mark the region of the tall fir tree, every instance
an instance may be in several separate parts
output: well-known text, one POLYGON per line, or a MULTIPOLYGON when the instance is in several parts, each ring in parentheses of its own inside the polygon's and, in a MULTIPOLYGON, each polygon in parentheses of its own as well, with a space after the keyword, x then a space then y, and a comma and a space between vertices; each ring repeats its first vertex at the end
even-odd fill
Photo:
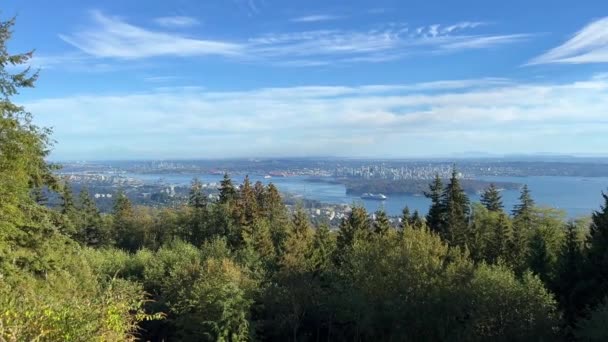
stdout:
POLYGON ((107 246, 110 242, 110 238, 109 233, 104 225, 98 207, 86 188, 82 188, 78 197, 79 206, 78 209, 82 217, 81 224, 78 234, 78 240, 85 245, 95 247, 107 246))
POLYGON ((134 237, 135 232, 134 221, 134 209, 132 203, 125 193, 121 189, 115 196, 115 200, 113 208, 113 222, 112 235, 117 246, 126 250, 135 251, 139 248, 134 237))
POLYGON ((366 239, 370 233, 370 222, 365 208, 358 206, 354 206, 351 213, 343 219, 340 225, 337 240, 337 252, 340 253, 351 248, 357 239, 366 239))
POLYGON ((207 198, 203 191, 203 185, 196 177, 192 182, 189 193, 189 199, 188 204, 191 209, 192 214, 190 220, 188 234, 188 241, 196 246, 201 246, 203 242, 212 237, 207 228, 209 223, 208 203, 207 198))
POLYGON ((238 209, 241 219, 240 221, 242 226, 252 225, 253 223, 258 217, 259 210, 255 192, 252 186, 248 175, 246 175, 242 185, 239 192, 238 201, 238 209))
POLYGON ((331 263, 331 256, 333 255, 335 248, 335 243, 328 225, 326 224, 321 224, 315 231, 313 238, 312 253, 312 264, 315 269, 321 271, 326 270, 330 267, 331 263))
POLYGON ((278 190, 274 184, 270 183, 266 188, 263 201, 262 201, 264 216, 268 218, 270 226, 270 230, 271 236, 277 255, 282 255, 290 228, 291 222, 290 222, 288 213, 281 196, 278 190))
POLYGON ((532 198, 531 193, 526 183, 522 188, 519 198, 519 202, 514 208, 512 212, 513 215, 516 219, 525 221, 529 224, 531 222, 533 213, 534 206, 535 204, 532 198))
POLYGON ((608 296, 608 194, 602 193, 604 202, 599 211, 595 211, 592 215, 592 220, 586 244, 586 251, 588 262, 588 268, 586 272, 590 282, 590 291, 591 295, 587 304, 591 306, 599 304, 604 298, 608 296))
POLYGON ((375 212, 375 219, 373 223, 373 230, 375 234, 382 235, 386 235, 392 228, 392 226, 386 213, 383 209, 381 209, 375 212))
POLYGON ((418 210, 415 210, 410 219, 410 226, 415 229, 422 229, 425 227, 425 223, 422 217, 419 213, 418 210))
POLYGON ((430 230, 438 234, 444 238, 448 233, 444 230, 445 226, 444 223, 445 209, 442 202, 443 184, 441 179, 438 174, 436 174, 434 180, 429 186, 429 191, 425 192, 425 196, 431 200, 431 204, 428 213, 426 217, 426 222, 430 230))
POLYGON ((226 204, 236 200, 237 194, 236 188, 233 184, 231 179, 227 173, 225 173, 218 189, 219 193, 219 202, 222 204, 226 204))
POLYGON ((569 330, 575 328, 576 319, 583 310, 586 304, 581 296, 581 283, 583 279, 583 268, 584 262, 582 244, 579 238, 578 228, 575 222, 570 222, 566 227, 566 235, 559 255, 556 275, 551 287, 555 293, 563 313, 564 322, 569 330))
POLYGON ((482 193, 480 201, 489 211, 495 212, 499 212, 503 210, 504 206, 503 207, 502 197, 497 187, 493 183, 482 193))
POLYGON ((494 264, 500 260, 505 260, 508 256, 508 252, 511 229, 509 219, 506 213, 499 213, 496 221, 493 225, 493 228, 490 233, 490 240, 488 244, 487 261, 494 264))
POLYGON ((193 208, 198 209, 207 208, 207 198, 203 191, 203 185, 197 177, 192 182, 189 192, 188 205, 193 208))
POLYGON ((411 228, 411 219, 412 219, 409 207, 407 206, 406 205, 402 211, 400 226, 403 229, 411 228))
POLYGON ((441 206, 444 210, 444 228, 442 229, 443 237, 453 245, 461 246, 465 246, 467 242, 469 233, 468 228, 469 214, 470 210, 469 206, 470 202, 460 183, 457 170, 454 166, 449 182, 443 192, 441 199, 441 206))

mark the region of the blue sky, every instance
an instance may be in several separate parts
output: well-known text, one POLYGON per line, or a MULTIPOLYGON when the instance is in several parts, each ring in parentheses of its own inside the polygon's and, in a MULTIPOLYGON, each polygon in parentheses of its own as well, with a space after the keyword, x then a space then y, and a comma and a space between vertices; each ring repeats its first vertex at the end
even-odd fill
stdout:
POLYGON ((235 0, 117 1, 35 0, 4 3, 1 15, 18 17, 11 49, 16 52, 36 48, 31 65, 42 70, 37 89, 25 91, 15 99, 34 114, 39 124, 53 127, 56 143, 51 158, 63 160, 301 156, 419 157, 458 154, 472 150, 499 154, 544 152, 606 154, 608 125, 608 1, 584 1, 584 5, 569 1, 317 1, 235 0))

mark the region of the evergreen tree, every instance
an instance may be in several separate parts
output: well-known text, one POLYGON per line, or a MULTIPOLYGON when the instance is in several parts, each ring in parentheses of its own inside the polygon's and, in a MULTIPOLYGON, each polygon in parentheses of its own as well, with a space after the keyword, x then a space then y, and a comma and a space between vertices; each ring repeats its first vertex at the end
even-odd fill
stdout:
POLYGON ((204 193, 202 184, 196 177, 192 182, 189 194, 189 199, 188 204, 192 211, 192 215, 190 221, 190 225, 188 235, 188 240, 196 246, 200 246, 205 240, 212 238, 211 234, 207 230, 209 216, 208 213, 208 203, 207 198, 204 193))
POLYGON ((78 209, 82 217, 81 224, 79 228, 78 238, 80 242, 88 246, 98 247, 108 245, 110 242, 110 236, 104 225, 99 211, 94 201, 86 188, 83 188, 79 195, 79 205, 78 209))
POLYGON ((123 191, 120 191, 116 194, 113 209, 113 232, 114 239, 118 247, 128 250, 133 251, 137 250, 140 246, 137 244, 137 240, 134 234, 135 234, 134 219, 134 209, 132 203, 123 191))
POLYGON ((266 198, 266 189, 263 184, 262 182, 258 181, 257 180, 253 187, 253 190, 256 200, 258 212, 257 215, 266 215, 267 211, 266 210, 267 206, 265 202, 266 198))
POLYGON ((311 227, 308 215, 302 207, 298 205, 292 219, 292 229, 291 234, 297 237, 303 237, 311 232, 311 227))
POLYGON ((488 261, 492 263, 496 262, 501 259, 505 260, 507 258, 510 238, 510 230, 509 219, 506 214, 501 212, 493 226, 493 230, 491 232, 491 237, 489 242, 488 261))
POLYGON ((595 211, 592 215, 592 220, 587 241, 587 251, 588 267, 587 274, 591 282, 590 291, 591 295, 588 304, 593 306, 599 304, 608 294, 608 194, 602 193, 604 203, 599 211, 595 211))
POLYGON ((461 186, 458 178, 458 174, 455 168, 453 168, 452 175, 448 184, 444 190, 441 199, 441 206, 444 210, 444 222, 443 237, 449 241, 452 245, 463 246, 467 243, 469 233, 468 229, 469 211, 469 200, 461 186))
POLYGON ((74 201, 74 197, 72 189, 70 185, 66 182, 63 187, 62 190, 60 197, 61 195, 61 213, 64 215, 72 215, 75 211, 76 209, 74 201))
POLYGON ((227 173, 225 173, 219 187, 219 203, 225 204, 236 200, 237 192, 233 184, 231 179, 227 173))
POLYGON ((328 224, 321 224, 316 230, 313 238, 312 253, 312 261, 313 267, 317 270, 327 270, 331 263, 331 256, 333 255, 335 248, 335 241, 332 237, 328 224))
POLYGON ((497 187, 492 183, 483 193, 480 200, 483 205, 490 211, 494 212, 498 212, 502 211, 503 207, 502 198, 500 193, 497 187))
POLYGON ((341 221, 337 238, 337 251, 340 253, 347 250, 352 247, 356 240, 361 239, 365 239, 369 236, 370 230, 370 223, 365 208, 359 206, 355 206, 350 214, 341 221))
POLYGON ((248 226, 252 225, 254 221, 258 216, 259 208, 258 210, 256 195, 249 179, 248 175, 246 175, 243 183, 239 192, 238 209, 241 219, 240 221, 242 226, 248 226))
POLYGON ((375 233, 379 235, 385 235, 391 230, 392 226, 386 213, 384 210, 378 210, 375 214, 375 219, 373 224, 374 232, 375 233))
POLYGON ((203 191, 203 186, 199 179, 195 178, 192 182, 189 193, 189 197, 188 204, 191 207, 195 209, 202 209, 207 207, 207 198, 203 191))
POLYGON ((408 206, 405 206, 402 212, 400 225, 402 229, 406 229, 411 227, 411 223, 412 217, 411 218, 410 210, 408 206))
POLYGON ((423 219, 419 213, 418 210, 415 210, 410 220, 410 226, 414 228, 415 229, 422 229, 425 227, 425 223, 423 219))
POLYGON ((442 236, 445 237, 447 232, 444 230, 445 226, 444 223, 445 209, 443 205, 442 200, 443 184, 438 174, 436 174, 433 182, 429 186, 429 192, 425 192, 425 196, 431 200, 431 205, 429 209, 428 213, 426 217, 426 222, 430 230, 441 235, 442 236))
POLYGON ((531 222, 533 214, 534 200, 532 199, 530 191, 527 185, 523 185, 519 199, 519 203, 515 206, 512 212, 514 217, 519 220, 526 222, 528 226, 531 222))
POLYGON ((552 288, 553 288, 561 308, 564 314, 564 321, 569 329, 574 329, 576 319, 584 307, 584 302, 581 297, 580 284, 582 280, 583 257, 581 240, 579 238, 578 227, 574 222, 570 222, 566 227, 566 236, 559 255, 557 273, 552 288))
POLYGON ((282 255, 288 235, 290 227, 289 215, 278 190, 271 182, 266 188, 264 194, 264 198, 262 202, 264 215, 269 220, 271 236, 275 250, 278 255, 282 255))

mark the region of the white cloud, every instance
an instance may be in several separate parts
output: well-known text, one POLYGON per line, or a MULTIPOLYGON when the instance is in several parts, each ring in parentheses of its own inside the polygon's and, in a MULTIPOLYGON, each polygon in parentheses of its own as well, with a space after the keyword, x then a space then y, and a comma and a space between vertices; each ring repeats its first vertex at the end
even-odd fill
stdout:
POLYGON ((316 86, 256 89, 247 91, 214 92, 203 89, 165 88, 155 92, 131 94, 77 96, 42 99, 23 104, 35 115, 41 124, 55 127, 55 137, 59 142, 55 151, 58 157, 76 156, 80 158, 137 157, 126 154, 130 146, 136 146, 139 157, 206 157, 257 155, 308 155, 317 153, 351 155, 410 155, 414 152, 434 153, 434 144, 441 144, 442 153, 461 152, 477 145, 481 149, 503 152, 534 152, 542 149, 560 152, 570 149, 591 152, 603 147, 588 143, 608 134, 608 119, 605 114, 608 103, 608 78, 594 77, 571 83, 520 83, 498 78, 451 80, 399 85, 335 86, 316 86), (119 151, 121 146, 126 147, 123 154, 105 156, 106 150, 119 151))
POLYGON ((322 15, 318 14, 320 15, 312 15, 304 16, 293 18, 289 21, 300 23, 320 22, 336 20, 340 19, 343 17, 332 15, 322 15))
POLYGON ((114 17, 109 17, 98 11, 93 11, 92 15, 97 27, 69 35, 59 35, 63 40, 86 53, 96 57, 133 59, 168 55, 175 56, 191 56, 212 55, 233 56, 241 53, 241 45, 219 41, 188 38, 179 35, 149 30, 132 25, 114 17))
MULTIPOLYGON (((163 56, 202 56, 215 55, 235 61, 260 62, 288 66, 313 66, 348 63, 375 63, 401 59, 417 54, 450 53, 472 49, 484 49, 513 43, 528 39, 529 35, 521 34, 503 35, 465 34, 464 31, 473 29, 482 24, 475 22, 463 22, 447 26, 436 24, 411 29, 407 25, 394 23, 381 25, 365 30, 327 30, 301 31, 255 35, 248 38, 232 40, 219 40, 196 38, 172 32, 158 31, 136 26, 116 17, 110 17, 98 11, 92 11, 92 17, 95 25, 87 29, 74 33, 60 36, 63 40, 79 49, 84 53, 95 58, 118 59, 139 59, 163 56)), ((308 17, 308 20, 319 19, 324 16, 308 17)))
POLYGON ((186 16, 169 16, 165 17, 160 17, 153 20, 159 25, 165 27, 189 27, 198 25, 199 21, 195 18, 186 16))
POLYGON ((548 64, 553 63, 572 64, 595 63, 608 63, 608 17, 604 17, 590 23, 578 32, 571 38, 560 46, 556 47, 541 55, 529 61, 527 65, 548 64))

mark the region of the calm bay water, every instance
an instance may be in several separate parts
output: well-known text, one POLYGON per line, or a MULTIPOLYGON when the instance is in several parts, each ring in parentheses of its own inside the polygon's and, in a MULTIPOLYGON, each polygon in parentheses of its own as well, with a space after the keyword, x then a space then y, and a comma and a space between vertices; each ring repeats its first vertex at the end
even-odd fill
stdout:
MULTIPOLYGON (((544 206, 549 206, 564 210, 571 217, 588 215, 602 204, 601 192, 608 190, 608 177, 585 178, 579 177, 572 177, 536 176, 534 177, 480 177, 481 180, 500 182, 514 182, 528 185, 537 204, 544 206)), ((251 182, 261 181, 265 184, 272 182, 282 191, 327 203, 340 204, 351 204, 356 203, 363 204, 368 211, 374 211, 382 207, 391 215, 399 215, 406 204, 412 211, 416 210, 425 215, 431 202, 423 196, 403 195, 391 195, 386 201, 362 200, 357 196, 347 195, 344 185, 313 182, 307 182, 305 177, 276 177, 269 179, 265 179, 261 176, 250 176, 251 182)), ((194 177, 198 177, 203 183, 220 182, 223 176, 206 174, 197 175, 193 174, 127 174, 127 176, 139 179, 145 182, 152 183, 161 180, 166 183, 178 185, 188 185, 194 177)), ((505 208, 509 211, 517 202, 519 191, 507 190, 502 192, 505 208)), ((242 180, 242 176, 234 176, 233 181, 239 184, 242 180)), ((479 201, 479 196, 474 194, 468 194, 473 201, 479 201)))

